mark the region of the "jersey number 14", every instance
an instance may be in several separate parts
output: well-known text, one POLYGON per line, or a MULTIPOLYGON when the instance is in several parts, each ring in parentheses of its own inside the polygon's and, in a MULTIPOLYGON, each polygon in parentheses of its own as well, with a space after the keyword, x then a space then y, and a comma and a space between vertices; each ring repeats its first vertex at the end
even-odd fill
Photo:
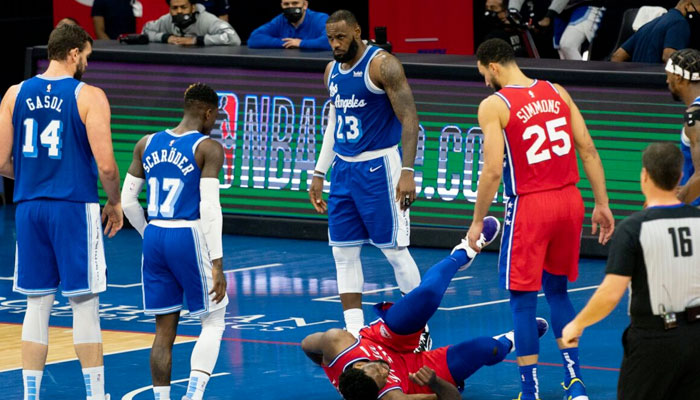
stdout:
MULTIPOLYGON (((48 148, 48 156, 52 159, 61 159, 62 155, 61 149, 62 145, 61 135, 63 128, 63 123, 59 120, 52 120, 43 130, 39 136, 41 145, 48 148)), ((37 143, 37 139, 38 125, 37 121, 32 118, 28 118, 23 121, 24 129, 24 142, 22 146, 22 153, 25 157, 36 158, 38 154, 37 143)))

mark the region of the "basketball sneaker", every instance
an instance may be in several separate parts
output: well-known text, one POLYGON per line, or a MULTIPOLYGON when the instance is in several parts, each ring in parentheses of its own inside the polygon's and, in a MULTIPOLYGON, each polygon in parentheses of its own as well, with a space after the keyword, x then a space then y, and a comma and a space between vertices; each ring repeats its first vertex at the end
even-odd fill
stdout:
MULTIPOLYGON (((537 317, 536 320, 538 333, 538 337, 540 338, 549 330, 549 325, 547 321, 543 318, 537 317)), ((504 337, 511 342, 511 349, 510 347, 509 354, 515 350, 514 331, 510 331, 500 335, 495 336, 494 339, 498 340, 504 337)), ((570 398, 565 400, 571 400, 570 398)), ((584 400, 583 398, 578 400, 584 400)))
POLYGON ((432 346, 432 339, 430 335, 430 332, 427 325, 426 325, 419 339, 419 343, 418 345, 414 351, 414 353, 417 353, 431 350, 432 346))
POLYGON ((585 386, 580 378, 575 378, 570 381, 568 386, 562 383, 562 387, 564 388, 565 392, 564 400, 590 400, 586 393, 585 386))
MULTIPOLYGON (((500 224, 497 218, 490 216, 486 216, 483 221, 483 228, 479 239, 476 244, 481 248, 483 248, 495 240, 500 229, 500 224)), ((468 260, 467 264, 462 266, 457 270, 460 271, 467 269, 473 261, 477 253, 470 247, 466 238, 464 238, 458 245, 453 248, 451 254, 458 250, 465 250, 467 254, 468 260)))

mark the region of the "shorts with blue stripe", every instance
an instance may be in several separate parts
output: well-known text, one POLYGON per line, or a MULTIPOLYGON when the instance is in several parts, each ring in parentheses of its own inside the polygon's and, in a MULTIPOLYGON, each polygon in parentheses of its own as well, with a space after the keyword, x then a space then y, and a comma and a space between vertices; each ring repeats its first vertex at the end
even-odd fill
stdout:
POLYGON ((200 316, 226 306, 228 302, 227 296, 218 305, 210 300, 209 291, 213 288, 212 266, 204 236, 195 221, 184 221, 182 226, 176 227, 155 226, 152 221, 144 231, 142 272, 144 311, 146 315, 160 315, 180 311, 184 304, 183 297, 187 299, 187 307, 191 316, 200 316))

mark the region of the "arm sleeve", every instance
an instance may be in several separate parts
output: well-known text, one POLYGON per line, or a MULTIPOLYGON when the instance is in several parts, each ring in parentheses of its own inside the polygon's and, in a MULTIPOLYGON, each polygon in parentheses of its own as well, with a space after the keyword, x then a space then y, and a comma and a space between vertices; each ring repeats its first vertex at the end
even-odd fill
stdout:
POLYGON ((548 8, 548 9, 553 11, 557 13, 557 14, 561 14, 566 7, 569 1, 570 0, 553 0, 548 8))
POLYGON ((152 21, 147 22, 143 27, 142 33, 147 35, 150 42, 162 42, 165 35, 169 36, 173 33, 168 31, 168 27, 171 23, 171 19, 170 14, 162 15, 159 19, 152 21))
POLYGON ((328 124, 324 133, 322 147, 314 170, 316 170, 325 174, 328 170, 335 156, 335 152, 333 151, 334 143, 336 114, 335 107, 331 104, 328 119, 328 124))
POLYGON ((229 23, 220 19, 212 14, 208 13, 206 16, 209 23, 206 36, 205 34, 203 41, 204 45, 208 46, 213 45, 220 45, 239 46, 241 43, 240 37, 229 23))
POLYGON ((124 214, 129 222, 137 231, 142 237, 147 223, 144 215, 144 211, 139 202, 138 197, 142 189, 145 182, 144 178, 138 178, 128 173, 127 173, 125 177, 121 195, 121 201, 124 214))
POLYGON ((624 276, 632 276, 639 261, 637 255, 641 253, 641 248, 639 241, 638 231, 634 229, 634 224, 632 220, 627 220, 620 223, 612 237, 605 274, 614 274, 624 276))
POLYGON ((276 18, 271 21, 255 29, 251 34, 247 42, 248 48, 283 48, 283 42, 279 32, 277 18, 276 18))
POLYGON ((521 10, 523 3, 524 5, 525 0, 509 0, 508 3, 508 9, 516 9, 519 11, 521 10))
POLYGON ((200 181, 200 208, 201 228, 208 246, 210 259, 215 260, 223 257, 222 240, 222 230, 223 220, 219 194, 219 180, 216 178, 202 178, 200 181))
POLYGON ((690 36, 690 31, 689 27, 687 23, 677 23, 672 26, 669 29, 665 34, 663 48, 671 48, 677 50, 684 49, 688 47, 690 36))
POLYGON ((315 34, 314 37, 304 38, 301 40, 300 47, 301 49, 314 50, 332 50, 328 41, 325 29, 326 22, 328 18, 328 15, 321 13, 317 16, 314 21, 314 25, 312 30, 315 34))

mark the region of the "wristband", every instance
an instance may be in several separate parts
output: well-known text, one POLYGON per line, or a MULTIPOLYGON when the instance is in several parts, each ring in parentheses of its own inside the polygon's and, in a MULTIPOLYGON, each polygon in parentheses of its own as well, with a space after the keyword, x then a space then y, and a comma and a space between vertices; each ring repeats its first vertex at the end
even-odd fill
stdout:
POLYGON ((414 168, 408 167, 402 167, 401 170, 404 171, 404 170, 408 171, 415 172, 414 168))
POLYGON ((314 172, 312 176, 315 177, 322 178, 320 179, 325 179, 325 174, 317 173, 319 172, 314 172))

